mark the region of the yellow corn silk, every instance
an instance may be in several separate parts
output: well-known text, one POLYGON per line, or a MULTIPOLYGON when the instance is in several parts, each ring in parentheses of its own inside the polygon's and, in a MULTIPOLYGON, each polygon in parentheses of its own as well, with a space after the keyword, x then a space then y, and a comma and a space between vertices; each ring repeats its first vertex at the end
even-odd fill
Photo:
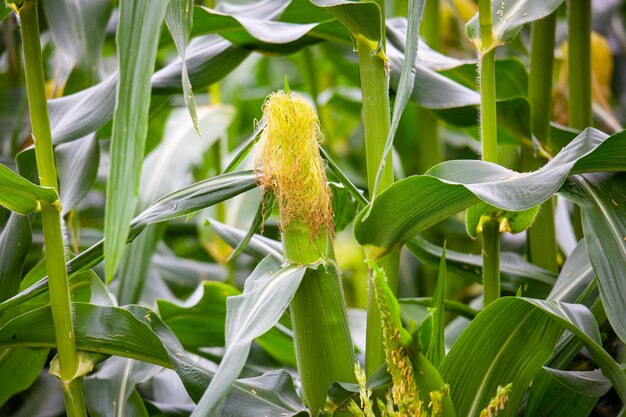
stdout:
MULTIPOLYGON (((606 39, 601 35, 592 31, 591 40, 592 82, 592 99, 597 104, 605 111, 614 116, 613 110, 609 102, 611 97, 611 84, 613 73, 613 56, 609 45, 606 39)), ((556 84, 553 90, 553 110, 554 120, 559 123, 564 125, 568 125, 568 80, 569 76, 568 47, 568 42, 564 41, 561 45, 557 52, 557 57, 560 57, 561 61, 556 84)))
POLYGON ((279 224, 282 231, 294 221, 308 229, 315 238, 320 232, 332 232, 333 226, 331 194, 327 184, 323 162, 317 149, 322 138, 317 114, 311 104, 298 94, 280 91, 269 95, 263 106, 263 110, 266 126, 262 133, 259 154, 255 162, 255 169, 262 192, 275 192, 280 210, 279 224))

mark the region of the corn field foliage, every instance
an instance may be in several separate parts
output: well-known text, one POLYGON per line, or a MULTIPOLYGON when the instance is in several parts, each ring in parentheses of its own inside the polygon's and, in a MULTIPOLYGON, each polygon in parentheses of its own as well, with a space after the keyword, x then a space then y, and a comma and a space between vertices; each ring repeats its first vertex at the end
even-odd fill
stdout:
POLYGON ((5 0, 0 7, 0 417, 287 417, 291 416, 418 417, 547 417, 626 416, 626 130, 626 2, 613 0, 5 0))

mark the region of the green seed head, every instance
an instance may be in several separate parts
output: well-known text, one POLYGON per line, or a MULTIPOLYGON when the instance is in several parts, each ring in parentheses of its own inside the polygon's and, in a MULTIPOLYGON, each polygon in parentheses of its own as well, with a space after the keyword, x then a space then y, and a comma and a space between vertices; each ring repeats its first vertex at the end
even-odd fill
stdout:
POLYGON ((318 147, 321 137, 318 117, 312 105, 298 94, 279 91, 268 96, 263 106, 263 110, 266 126, 262 133, 260 145, 261 149, 255 164, 257 179, 263 192, 269 191, 274 192, 277 197, 280 211, 279 224, 282 231, 293 221, 307 227, 312 237, 317 237, 320 232, 332 232, 333 226, 331 195, 327 183, 323 164, 318 147))

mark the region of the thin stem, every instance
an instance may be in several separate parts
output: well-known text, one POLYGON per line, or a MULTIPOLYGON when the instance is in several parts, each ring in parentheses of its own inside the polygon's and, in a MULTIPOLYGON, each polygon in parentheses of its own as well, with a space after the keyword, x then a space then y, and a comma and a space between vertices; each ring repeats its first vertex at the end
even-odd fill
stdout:
POLYGON ((568 59, 569 83, 569 125, 574 128, 582 130, 592 124, 591 72, 591 0, 569 0, 568 5, 568 20, 569 36, 568 59))
MULTIPOLYGON (((481 110, 480 114, 482 147, 482 159, 488 162, 497 163, 497 120, 496 97, 495 64, 495 48, 491 48, 493 43, 491 0, 479 0, 479 18, 481 37, 480 77, 481 110)), ((500 297, 500 274, 499 265, 500 239, 499 222, 493 218, 483 222, 482 239, 483 269, 484 306, 500 297)))
MULTIPOLYGON (((80 380, 71 384, 78 367, 78 359, 74 338, 72 314, 66 268, 65 247, 62 230, 61 204, 49 205, 42 203, 42 220, 49 284, 50 299, 60 368, 59 373, 63 384, 81 385, 80 380)), ((36 0, 28 0, 18 9, 21 21, 27 91, 30 112, 37 165, 41 185, 58 189, 54 156, 45 90, 45 85, 41 52, 36 0)), ((76 416, 86 416, 82 387, 72 389, 73 394, 71 398, 65 398, 72 403, 66 403, 67 410, 74 410, 76 416)))
MULTIPOLYGON (((591 0, 568 0, 568 20, 569 42, 568 52, 569 92, 569 102, 568 106, 569 126, 575 129, 581 130, 592 125, 591 65, 591 0)), ((573 218, 573 224, 577 239, 582 238, 583 234, 580 208, 576 205, 573 218)))
POLYGON ((553 13, 545 18, 537 21, 532 24, 531 33, 531 44, 529 90, 529 99, 531 106, 531 118, 533 135, 544 145, 549 145, 550 139, 550 124, 552 112, 552 105, 551 94, 546 93, 552 91, 552 77, 554 62, 555 34, 556 24, 556 13, 553 13))
MULTIPOLYGON (((552 77, 554 58, 556 14, 552 13, 544 19, 534 22, 531 31, 531 49, 529 87, 529 99, 531 106, 532 132, 535 138, 544 146, 550 144, 551 94, 545 94, 552 90, 552 77)), ((554 201, 550 199, 544 203, 532 226, 528 231, 528 243, 530 251, 530 260, 537 265, 553 272, 558 272, 556 236, 554 217, 554 201)), ((542 161, 535 156, 533 146, 523 144, 521 154, 523 171, 530 171, 535 170, 543 166, 542 161)))
POLYGON ((482 145, 482 160, 490 162, 497 163, 497 119, 496 98, 495 75, 495 49, 492 50, 482 55, 480 65, 480 83, 481 105, 480 117, 482 145))
POLYGON ((485 307, 500 297, 500 243, 499 222, 495 219, 489 219, 483 223, 482 237, 483 241, 482 247, 483 269, 484 307, 485 307))
POLYGON ((435 50, 440 50, 441 46, 441 39, 439 23, 440 21, 440 0, 426 0, 424 7, 423 16, 420 26, 420 33, 428 45, 435 50))
POLYGON ((86 416, 84 411, 86 408, 85 399, 83 389, 82 379, 74 379, 66 383, 63 381, 63 393, 66 406, 67 417, 81 417, 86 416))

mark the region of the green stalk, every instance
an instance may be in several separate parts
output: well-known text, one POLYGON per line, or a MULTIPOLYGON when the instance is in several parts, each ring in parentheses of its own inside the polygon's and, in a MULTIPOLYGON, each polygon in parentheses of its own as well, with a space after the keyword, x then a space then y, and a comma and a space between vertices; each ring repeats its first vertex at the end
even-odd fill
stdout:
MULTIPOLYGON (((495 48, 491 48, 493 41, 491 0, 479 0, 479 19, 481 35, 480 82, 481 106, 480 119, 481 125, 482 157, 483 161, 497 163, 497 121, 496 98, 495 69, 495 48)), ((485 307, 500 296, 499 246, 500 242, 499 222, 495 219, 489 219, 483 224, 482 237, 483 271, 484 303, 485 307)))
POLYGON ((484 305, 485 307, 500 297, 500 242, 499 223, 497 219, 493 218, 483 222, 482 239, 483 278, 484 294, 484 305))
POLYGON ((533 135, 544 145, 549 145, 550 141, 550 124, 552 112, 552 102, 551 98, 552 82, 552 77, 554 62, 555 34, 556 22, 556 13, 553 13, 543 19, 533 22, 531 30, 531 44, 529 88, 529 99, 531 106, 531 119, 533 135))
MULTIPOLYGON (((42 202, 41 207, 49 286, 50 298, 59 363, 59 374, 64 390, 68 415, 73 416, 86 416, 81 379, 73 382, 79 363, 74 337, 72 315, 66 267, 65 250, 62 229, 61 207, 60 203, 49 205, 42 202)), ((46 97, 36 0, 26 0, 18 10, 21 21, 26 80, 37 166, 41 185, 58 189, 54 156, 46 97)))
MULTIPOLYGON (((341 283, 337 270, 332 261, 325 266, 321 266, 316 270, 309 270, 305 275, 302 282, 290 304, 290 306, 298 366, 306 401, 313 415, 324 409, 329 386, 336 381, 356 382, 353 368, 355 361, 354 351, 347 321, 347 316, 341 283)), ((313 239, 305 226, 293 220, 285 229, 283 235, 283 246, 285 258, 292 262, 299 264, 313 263, 322 258, 333 258, 333 252, 329 232, 313 239)))
MULTIPOLYGON (((374 189, 376 176, 383 154, 385 144, 390 127, 389 80, 387 69, 388 63, 371 49, 371 45, 362 38, 357 37, 357 48, 359 61, 363 108, 363 116, 365 137, 366 159, 368 186, 371 194, 374 189)), ((385 361, 382 332, 378 304, 372 287, 373 283, 370 275, 369 289, 366 346, 366 374, 370 377, 385 361)), ((400 249, 396 249, 377 262, 386 273, 389 286, 393 292, 397 293, 398 278, 397 273, 400 253, 400 249)), ((391 155, 387 162, 377 190, 380 193, 390 186, 394 181, 392 160, 391 155)), ((384 12, 384 1, 380 0, 377 3, 384 12)))
MULTIPOLYGON (((592 125, 591 47, 591 0, 568 0, 568 19, 569 41, 568 53, 569 89, 569 102, 568 106, 569 126, 575 129, 582 130, 592 125)), ((577 239, 583 238, 582 224, 580 208, 576 205, 572 221, 577 239)))
POLYGON ((426 0, 424 7, 423 16, 420 26, 420 33, 428 45, 435 50, 440 50, 441 46, 441 40, 439 23, 440 19, 440 4, 439 0, 426 0))
MULTIPOLYGON (((550 144, 551 95, 546 93, 552 91, 552 77, 554 58, 556 14, 552 13, 547 17, 532 24, 531 35, 531 49, 529 87, 529 99, 531 107, 532 133, 545 147, 550 144)), ((537 265, 553 272, 558 272, 556 236, 554 220, 554 201, 550 199, 544 203, 532 226, 528 231, 528 240, 530 252, 530 260, 537 265)), ((534 154, 532 144, 522 146, 522 166, 524 171, 532 171, 541 167, 542 163, 534 154)))
POLYGON ((591 71, 591 0, 569 0, 568 5, 568 20, 569 36, 568 59, 569 83, 569 126, 581 130, 592 125, 591 71))

